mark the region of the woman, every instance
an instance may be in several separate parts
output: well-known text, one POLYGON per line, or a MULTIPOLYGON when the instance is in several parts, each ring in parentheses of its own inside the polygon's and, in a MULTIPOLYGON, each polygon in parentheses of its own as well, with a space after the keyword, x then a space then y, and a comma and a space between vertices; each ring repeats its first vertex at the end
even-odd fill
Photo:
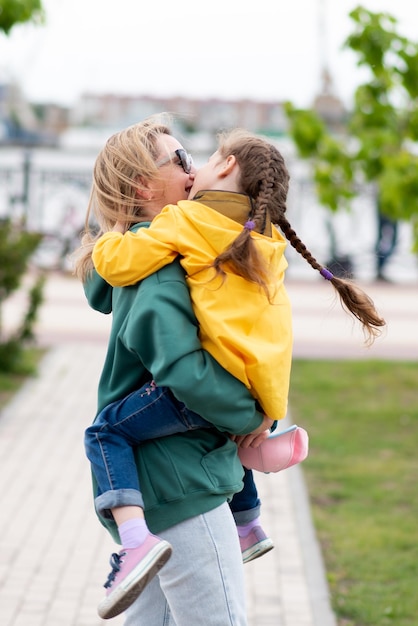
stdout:
MULTIPOLYGON (((145 515, 149 528, 173 546, 172 556, 127 612, 126 626, 188 626, 195 624, 206 626, 242 626, 246 625, 244 585, 241 552, 235 525, 227 503, 242 486, 242 467, 236 454, 236 446, 226 433, 244 434, 268 428, 272 422, 257 412, 253 398, 241 383, 229 374, 200 347, 198 328, 181 266, 175 262, 138 284, 127 288, 113 289, 93 272, 91 253, 97 236, 111 229, 117 220, 125 219, 127 229, 137 222, 149 222, 166 205, 188 197, 194 178, 194 169, 186 172, 177 158, 158 168, 161 158, 183 148, 166 127, 152 120, 131 127, 122 136, 124 154, 127 150, 137 167, 126 176, 118 198, 114 186, 108 192, 113 201, 97 216, 101 231, 95 236, 89 230, 83 239, 76 266, 76 273, 82 279, 90 305, 100 311, 113 314, 112 328, 105 363, 99 385, 98 412, 108 404, 127 395, 150 380, 150 371, 158 385, 169 387, 177 398, 193 408, 204 407, 204 417, 219 428, 195 430, 151 441, 141 446, 136 458, 145 506, 145 515)), ((115 519, 101 519, 103 523, 118 540, 115 519)), ((89 211, 95 208, 93 195, 89 211)))

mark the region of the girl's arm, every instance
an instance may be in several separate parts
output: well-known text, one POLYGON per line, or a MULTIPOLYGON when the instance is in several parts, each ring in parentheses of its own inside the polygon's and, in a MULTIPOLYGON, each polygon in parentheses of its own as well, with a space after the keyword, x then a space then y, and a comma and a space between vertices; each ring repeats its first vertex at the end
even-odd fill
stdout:
POLYGON ((177 242, 177 224, 175 213, 177 207, 169 205, 158 215, 154 219, 149 228, 139 228, 136 232, 128 231, 124 234, 113 231, 105 233, 96 243, 93 250, 92 259, 97 272, 111 285, 117 287, 131 285, 136 283, 173 261, 179 253, 177 242))

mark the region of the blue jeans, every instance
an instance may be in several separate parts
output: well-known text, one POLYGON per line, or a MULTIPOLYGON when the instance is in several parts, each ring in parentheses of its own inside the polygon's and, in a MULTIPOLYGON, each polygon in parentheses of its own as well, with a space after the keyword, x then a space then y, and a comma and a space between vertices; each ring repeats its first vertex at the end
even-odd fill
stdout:
MULTIPOLYGON (((85 432, 85 449, 98 485, 98 491, 95 501, 95 507, 98 513, 107 517, 110 509, 122 506, 134 505, 144 507, 133 451, 134 447, 145 441, 152 439, 199 428, 211 428, 211 424, 177 400, 168 388, 156 386, 151 382, 126 397, 107 406, 99 414, 94 422, 85 432)), ((231 509, 237 524, 244 524, 258 517, 260 504, 251 471, 245 470, 243 491, 235 495, 231 503, 231 509)))

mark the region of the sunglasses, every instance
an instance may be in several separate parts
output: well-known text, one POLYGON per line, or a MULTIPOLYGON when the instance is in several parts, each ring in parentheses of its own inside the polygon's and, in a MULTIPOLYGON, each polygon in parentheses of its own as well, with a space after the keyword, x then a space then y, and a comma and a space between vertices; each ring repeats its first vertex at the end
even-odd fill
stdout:
POLYGON ((184 149, 176 149, 174 153, 156 164, 158 168, 173 160, 173 154, 179 159, 179 163, 176 163, 183 169, 186 174, 190 174, 191 170, 193 166, 193 160, 191 155, 187 153, 184 149))

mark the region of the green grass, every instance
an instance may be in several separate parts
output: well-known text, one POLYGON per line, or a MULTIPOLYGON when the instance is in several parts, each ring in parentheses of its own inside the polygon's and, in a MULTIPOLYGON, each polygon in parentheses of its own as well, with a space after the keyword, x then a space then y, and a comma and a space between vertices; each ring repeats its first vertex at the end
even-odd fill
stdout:
POLYGON ((302 466, 309 490, 316 531, 322 547, 334 609, 340 626, 416 626, 418 618, 418 362, 346 361, 309 361, 295 360, 293 365, 290 404, 293 421, 306 428, 310 436, 310 454, 302 466))

